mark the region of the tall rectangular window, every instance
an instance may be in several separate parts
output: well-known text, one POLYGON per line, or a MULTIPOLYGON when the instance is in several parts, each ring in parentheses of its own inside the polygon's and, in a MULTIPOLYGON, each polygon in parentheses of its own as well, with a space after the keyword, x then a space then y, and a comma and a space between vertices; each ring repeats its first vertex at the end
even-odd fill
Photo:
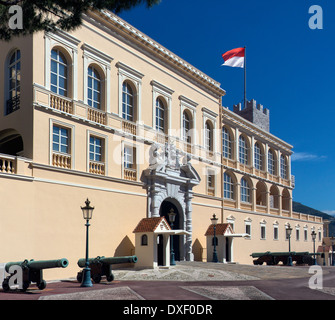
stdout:
POLYGON ((278 227, 276 224, 274 227, 274 240, 278 240, 279 233, 278 232, 278 227))
POLYGON ((67 62, 65 57, 61 51, 57 50, 52 50, 51 53, 51 91, 58 94, 65 96, 67 96, 67 84, 68 78, 67 80, 68 75, 67 62))
POLYGON ((239 163, 247 165, 248 163, 248 149, 247 144, 245 138, 241 135, 239 138, 239 163))
POLYGON ((208 170, 207 175, 207 194, 213 196, 215 195, 215 179, 214 172, 210 170, 208 170))
POLYGON ((90 161, 94 161, 101 162, 103 161, 102 152, 102 139, 92 136, 90 136, 89 151, 89 155, 90 161))
POLYGON ((250 237, 251 233, 251 224, 250 223, 246 223, 245 226, 245 233, 249 235, 250 237))
POLYGON ((266 239, 266 230, 265 225, 261 225, 261 239, 266 239))
POLYGON ((223 147, 222 154, 224 158, 232 159, 232 143, 230 135, 228 130, 226 129, 228 128, 223 128, 222 133, 222 139, 223 147))
POLYGON ((54 125, 53 128, 53 151, 55 152, 66 153, 66 154, 70 153, 69 150, 69 130, 65 128, 58 126, 54 125))
POLYGON ((125 146, 124 149, 124 168, 127 169, 135 169, 134 152, 134 148, 129 146, 125 146))
POLYGON ((123 151, 123 156, 124 166, 123 171, 124 179, 128 180, 135 181, 137 180, 137 176, 136 159, 136 150, 133 146, 129 146, 125 145, 123 151))
POLYGON ((231 177, 228 173, 225 172, 224 175, 224 197, 225 199, 229 199, 233 200, 234 198, 234 185, 233 181, 231 177))

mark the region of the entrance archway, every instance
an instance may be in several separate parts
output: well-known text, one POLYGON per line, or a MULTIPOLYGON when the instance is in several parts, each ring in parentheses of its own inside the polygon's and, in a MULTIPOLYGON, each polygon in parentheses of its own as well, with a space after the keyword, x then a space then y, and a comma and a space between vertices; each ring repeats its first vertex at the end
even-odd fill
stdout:
POLYGON ((23 140, 21 136, 16 130, 12 129, 7 129, 0 131, 0 153, 16 156, 21 152, 23 151, 23 140))
MULTIPOLYGON (((168 213, 169 213, 172 208, 175 214, 176 214, 172 229, 183 229, 183 219, 182 208, 177 203, 172 200, 174 199, 167 199, 162 202, 160 209, 160 214, 161 218, 163 216, 170 225, 171 226, 169 219, 168 213)), ((177 261, 184 260, 183 258, 183 254, 182 245, 184 242, 184 236, 182 235, 173 235, 173 248, 175 256, 175 260, 177 261)))

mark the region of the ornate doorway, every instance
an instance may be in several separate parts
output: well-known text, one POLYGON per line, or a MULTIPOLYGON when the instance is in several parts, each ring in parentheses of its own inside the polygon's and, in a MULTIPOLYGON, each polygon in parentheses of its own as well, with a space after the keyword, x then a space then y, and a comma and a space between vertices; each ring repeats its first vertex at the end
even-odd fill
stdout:
POLYGON ((142 180, 145 184, 148 199, 147 208, 147 218, 164 216, 169 223, 168 212, 172 207, 178 215, 173 229, 181 229, 186 231, 190 234, 176 236, 176 241, 174 241, 175 260, 181 260, 193 261, 192 246, 192 209, 193 187, 201 182, 198 174, 191 164, 189 155, 181 151, 176 149, 174 145, 166 143, 165 146, 153 143, 150 150, 149 168, 143 171, 142 180))
MULTIPOLYGON (((167 199, 162 202, 160 209, 160 216, 166 217, 165 218, 171 228, 171 223, 170 223, 168 214, 172 208, 176 215, 174 224, 173 225, 172 229, 182 229, 183 223, 183 215, 179 214, 179 211, 176 205, 174 205, 171 201, 171 199, 167 199)), ((184 236, 182 235, 172 235, 173 239, 172 243, 176 261, 180 261, 181 252, 184 251, 180 248, 183 246, 184 240, 184 236)))

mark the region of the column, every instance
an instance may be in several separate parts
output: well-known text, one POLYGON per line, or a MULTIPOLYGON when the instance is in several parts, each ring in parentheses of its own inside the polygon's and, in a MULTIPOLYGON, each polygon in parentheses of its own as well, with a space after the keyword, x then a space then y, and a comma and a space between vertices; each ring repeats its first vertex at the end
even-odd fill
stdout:
POLYGON ((185 215, 186 219, 185 226, 186 231, 191 233, 190 235, 186 235, 185 248, 185 255, 186 261, 194 261, 194 256, 192 252, 192 203, 193 193, 189 191, 185 193, 185 215))

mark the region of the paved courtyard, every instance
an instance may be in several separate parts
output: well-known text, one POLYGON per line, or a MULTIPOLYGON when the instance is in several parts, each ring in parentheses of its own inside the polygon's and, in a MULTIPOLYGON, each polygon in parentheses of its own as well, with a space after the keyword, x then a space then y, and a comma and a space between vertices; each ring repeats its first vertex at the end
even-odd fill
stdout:
POLYGON ((90 288, 81 288, 75 278, 49 282, 45 290, 39 290, 33 285, 25 292, 13 291, 6 293, 0 290, 0 300, 107 300, 130 301, 159 300, 163 301, 238 300, 335 300, 335 267, 323 267, 319 269, 318 279, 308 266, 291 267, 281 266, 260 266, 233 264, 190 262, 180 262, 175 266, 168 268, 138 270, 134 269, 122 269, 113 271, 115 279, 112 283, 104 280, 90 288))

